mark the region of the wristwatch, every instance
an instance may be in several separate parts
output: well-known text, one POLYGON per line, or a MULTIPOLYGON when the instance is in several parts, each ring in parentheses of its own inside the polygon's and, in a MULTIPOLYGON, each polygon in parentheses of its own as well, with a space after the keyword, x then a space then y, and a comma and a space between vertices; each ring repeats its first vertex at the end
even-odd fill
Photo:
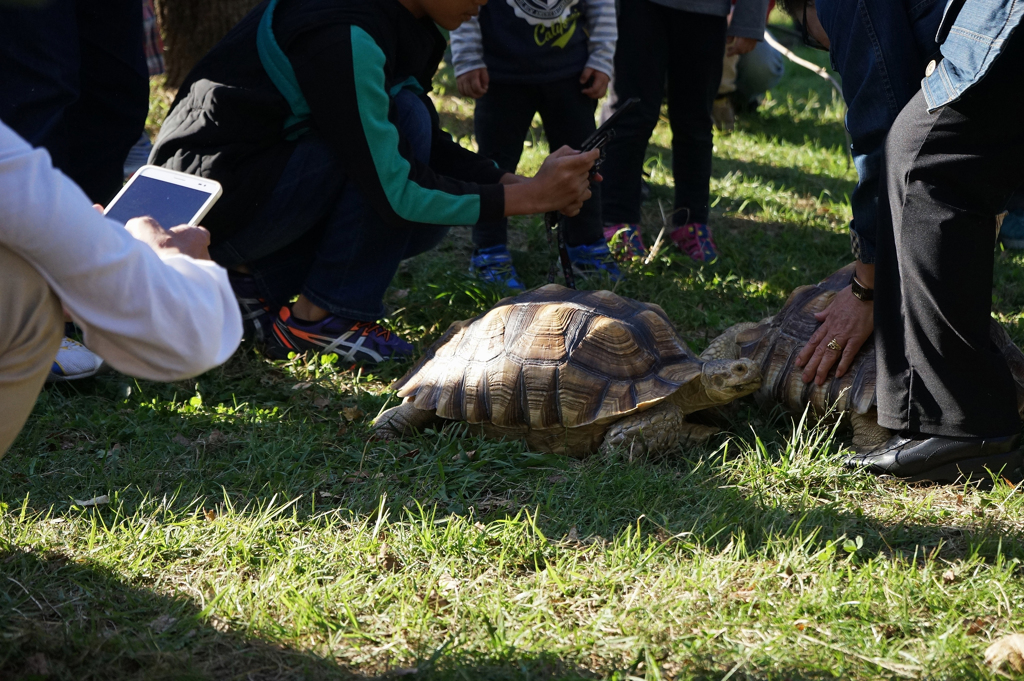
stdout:
POLYGON ((862 301, 867 302, 872 301, 874 296, 874 290, 863 286, 857 279, 855 273, 851 278, 850 284, 852 293, 855 297, 862 301))

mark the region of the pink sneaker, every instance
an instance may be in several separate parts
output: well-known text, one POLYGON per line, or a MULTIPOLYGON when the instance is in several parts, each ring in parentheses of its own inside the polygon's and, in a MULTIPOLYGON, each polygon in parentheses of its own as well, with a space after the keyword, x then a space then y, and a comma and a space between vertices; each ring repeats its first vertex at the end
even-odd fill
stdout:
POLYGON ((647 251, 642 239, 638 224, 624 223, 619 223, 605 226, 603 231, 605 239, 613 253, 620 258, 626 259, 645 255, 647 251))
POLYGON ((718 252, 707 224, 691 222, 673 231, 670 236, 673 242, 692 259, 699 262, 714 262, 718 257, 718 252))

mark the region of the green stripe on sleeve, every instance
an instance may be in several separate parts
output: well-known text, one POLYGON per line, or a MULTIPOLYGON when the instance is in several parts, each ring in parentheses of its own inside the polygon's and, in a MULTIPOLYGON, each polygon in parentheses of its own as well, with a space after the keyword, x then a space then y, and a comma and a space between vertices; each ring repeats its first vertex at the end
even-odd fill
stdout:
POLYGON ((385 55, 373 39, 362 28, 351 26, 352 55, 357 103, 360 119, 379 181, 394 212, 403 219, 415 222, 444 225, 474 225, 480 217, 481 204, 480 195, 454 195, 438 190, 424 188, 410 179, 411 165, 399 152, 399 132, 388 118, 390 100, 385 85, 385 55))

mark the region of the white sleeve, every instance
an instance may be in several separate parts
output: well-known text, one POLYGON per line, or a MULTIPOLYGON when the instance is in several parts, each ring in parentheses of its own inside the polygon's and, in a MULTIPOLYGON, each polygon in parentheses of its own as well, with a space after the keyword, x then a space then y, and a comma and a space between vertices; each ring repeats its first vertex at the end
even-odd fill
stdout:
POLYGON ((169 381, 197 375, 226 361, 238 346, 242 332, 241 316, 225 270, 214 263, 179 255, 162 258, 147 245, 134 239, 121 225, 98 214, 82 191, 68 178, 53 168, 47 151, 34 149, 0 122, 0 242, 32 265, 46 280, 84 333, 85 344, 120 372, 145 379, 169 381))
POLYGON ((617 21, 615 0, 587 0, 586 7, 586 22, 587 26, 589 55, 587 66, 611 76, 614 70, 614 61, 617 39, 617 21))
POLYGON ((453 67, 456 77, 460 76, 467 72, 487 67, 484 58, 482 33, 478 17, 473 17, 468 21, 464 22, 460 27, 450 33, 453 67))

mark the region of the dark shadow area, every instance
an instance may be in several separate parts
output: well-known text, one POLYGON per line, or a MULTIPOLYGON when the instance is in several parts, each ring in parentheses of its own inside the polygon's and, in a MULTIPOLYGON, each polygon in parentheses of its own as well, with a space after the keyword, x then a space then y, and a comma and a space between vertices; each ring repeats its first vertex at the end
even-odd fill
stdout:
POLYGON ((353 671, 327 658, 245 631, 244 626, 205 616, 200 606, 188 597, 158 595, 141 580, 134 583, 100 565, 76 561, 56 551, 39 554, 0 544, 0 677, 7 681, 67 680, 72 681, 223 679, 274 681, 281 679, 338 679, 347 680, 426 679, 565 680, 601 678, 586 669, 552 655, 514 653, 496 659, 457 652, 445 655, 446 644, 441 640, 410 666, 399 666, 383 658, 371 666, 376 669, 353 671))

